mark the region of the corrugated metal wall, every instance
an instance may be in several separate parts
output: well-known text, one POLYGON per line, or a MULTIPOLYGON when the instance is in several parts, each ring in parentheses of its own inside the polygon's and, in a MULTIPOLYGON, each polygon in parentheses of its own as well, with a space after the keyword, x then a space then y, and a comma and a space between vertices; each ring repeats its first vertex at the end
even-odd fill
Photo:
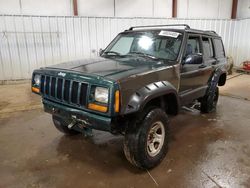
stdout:
POLYGON ((234 49, 233 56, 235 63, 236 66, 241 66, 242 62, 247 61, 245 60, 250 60, 250 18, 246 19, 243 19, 237 20, 237 24, 234 33, 235 31, 235 36, 234 40, 236 41, 236 44, 234 49))
POLYGON ((74 59, 85 57, 93 57, 97 55, 100 48, 104 48, 118 33, 132 26, 139 25, 183 23, 189 24, 192 28, 208 30, 214 30, 222 36, 225 46, 227 54, 233 56, 238 66, 245 59, 249 58, 250 45, 247 36, 250 31, 250 19, 240 20, 215 20, 193 19, 176 19, 154 18, 120 18, 98 17, 55 17, 0 15, 0 80, 26 79, 31 77, 32 71, 36 68, 74 59))

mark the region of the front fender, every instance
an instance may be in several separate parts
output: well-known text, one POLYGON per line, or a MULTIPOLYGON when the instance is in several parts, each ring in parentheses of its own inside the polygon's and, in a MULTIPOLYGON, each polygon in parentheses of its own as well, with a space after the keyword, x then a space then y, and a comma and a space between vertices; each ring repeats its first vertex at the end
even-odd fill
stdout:
POLYGON ((146 104, 151 100, 158 97, 168 94, 174 94, 177 100, 178 105, 179 107, 179 98, 175 87, 170 83, 166 81, 158 81, 160 82, 155 82, 145 86, 146 87, 141 88, 137 91, 131 96, 127 106, 126 107, 123 113, 124 114, 128 114, 132 113, 137 112, 143 109, 146 104))

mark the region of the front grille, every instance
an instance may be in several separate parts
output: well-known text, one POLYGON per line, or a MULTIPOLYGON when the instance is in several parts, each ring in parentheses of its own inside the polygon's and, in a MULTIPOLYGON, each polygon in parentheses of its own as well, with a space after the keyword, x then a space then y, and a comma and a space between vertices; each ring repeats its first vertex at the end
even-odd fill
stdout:
POLYGON ((82 106, 86 106, 87 96, 87 92, 88 84, 77 81, 69 80, 61 78, 46 75, 42 75, 41 78, 41 86, 40 90, 42 94, 51 99, 57 100, 68 103, 69 104, 73 104, 82 106))

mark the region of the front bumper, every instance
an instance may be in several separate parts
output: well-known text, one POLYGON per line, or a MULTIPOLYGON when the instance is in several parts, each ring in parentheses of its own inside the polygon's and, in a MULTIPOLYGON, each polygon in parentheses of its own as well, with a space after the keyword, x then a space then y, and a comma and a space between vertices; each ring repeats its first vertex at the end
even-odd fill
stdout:
POLYGON ((78 123, 73 127, 72 128, 76 130, 81 131, 81 129, 88 128, 94 129, 111 132, 111 124, 112 118, 110 117, 106 117, 92 113, 86 112, 87 111, 77 109, 64 105, 45 99, 43 99, 44 111, 53 115, 59 116, 65 119, 75 121, 76 119, 78 123))

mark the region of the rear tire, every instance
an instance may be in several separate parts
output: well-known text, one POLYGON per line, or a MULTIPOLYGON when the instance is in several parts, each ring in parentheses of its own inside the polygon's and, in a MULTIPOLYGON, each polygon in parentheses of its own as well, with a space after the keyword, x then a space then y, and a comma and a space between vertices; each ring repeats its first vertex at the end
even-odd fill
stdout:
POLYGON ((143 114, 146 114, 140 122, 135 122, 129 125, 125 134, 124 145, 124 152, 127 159, 131 164, 137 167, 144 169, 148 169, 152 168, 156 166, 163 160, 167 153, 168 149, 169 130, 168 125, 168 118, 165 112, 159 108, 155 108, 143 114))
POLYGON ((68 122, 65 120, 57 116, 53 115, 52 116, 52 117, 54 125, 56 128, 57 129, 61 132, 67 135, 75 135, 80 133, 72 129, 69 129, 67 126, 71 123, 69 122, 68 122))
POLYGON ((209 91, 207 93, 201 100, 201 107, 200 109, 202 113, 209 113, 215 110, 216 108, 219 96, 219 88, 217 86, 213 89, 212 89, 209 91))

